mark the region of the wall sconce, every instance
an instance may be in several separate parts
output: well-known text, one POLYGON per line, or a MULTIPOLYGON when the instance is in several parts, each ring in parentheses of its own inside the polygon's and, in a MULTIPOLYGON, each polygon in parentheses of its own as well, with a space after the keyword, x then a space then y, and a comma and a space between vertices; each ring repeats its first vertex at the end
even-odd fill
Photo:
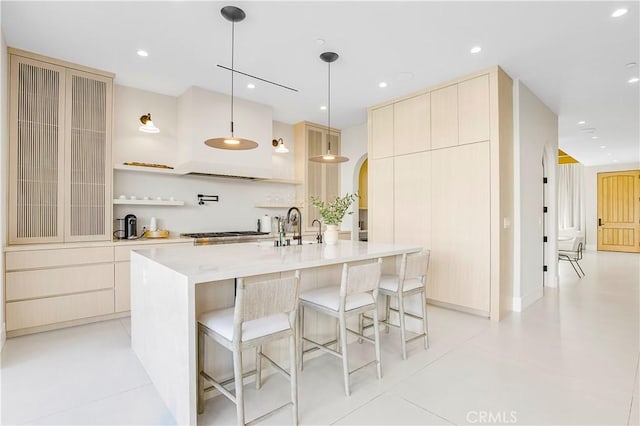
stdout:
POLYGON ((159 133, 160 129, 155 126, 153 122, 151 117, 151 113, 147 113, 149 114, 143 115, 140 117, 140 121, 143 125, 139 127, 139 130, 146 133, 159 133))
POLYGON ((283 140, 284 139, 281 138, 277 139, 273 139, 272 141, 272 145, 273 147, 277 147, 275 150, 276 153, 288 153, 289 151, 284 144, 283 140))

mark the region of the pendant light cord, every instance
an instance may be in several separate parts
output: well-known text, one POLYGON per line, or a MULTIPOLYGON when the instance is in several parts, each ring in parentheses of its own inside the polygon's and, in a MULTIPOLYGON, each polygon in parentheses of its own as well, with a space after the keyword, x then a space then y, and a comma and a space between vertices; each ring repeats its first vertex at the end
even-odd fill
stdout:
POLYGON ((331 116, 331 64, 332 63, 328 62, 328 109, 327 107, 328 115, 328 122, 327 145, 327 151, 329 155, 330 153, 331 128, 330 124, 331 116))
POLYGON ((232 38, 231 61, 231 70, 232 68, 231 75, 231 121, 230 125, 231 135, 232 139, 234 136, 234 70, 234 59, 235 33, 234 28, 235 30, 235 23, 236 22, 232 21, 232 38))

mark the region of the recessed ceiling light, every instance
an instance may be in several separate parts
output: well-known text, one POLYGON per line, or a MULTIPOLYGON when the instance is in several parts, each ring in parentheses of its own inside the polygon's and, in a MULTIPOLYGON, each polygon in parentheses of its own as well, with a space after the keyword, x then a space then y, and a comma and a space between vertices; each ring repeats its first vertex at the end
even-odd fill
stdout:
POLYGON ((475 54, 481 52, 482 48, 479 46, 475 46, 470 49, 470 53, 475 54))
POLYGON ((316 44, 319 46, 321 46, 325 44, 325 40, 321 38, 317 38, 319 39, 316 39, 316 44))
POLYGON ((620 17, 626 14, 629 11, 625 8, 621 8, 616 10, 611 14, 611 17, 618 18, 616 17, 620 17))
POLYGON ((251 83, 248 83, 247 86, 248 89, 254 89, 256 87, 255 84, 251 83))
POLYGON ((137 51, 137 55, 143 57, 148 57, 148 55, 149 55, 147 51, 142 49, 138 49, 137 51))
POLYGON ((625 67, 628 68, 633 68, 637 66, 637 63, 635 62, 632 62, 625 64, 625 67))
POLYGON ((405 81, 410 80, 414 78, 414 74, 411 72, 400 72, 397 77, 398 80, 401 81, 405 81))
POLYGON ((596 128, 589 127, 591 128, 584 128, 580 129, 581 132, 586 133, 592 134, 596 132, 596 128))
POLYGON ((586 121, 582 120, 576 123, 579 125, 583 125, 586 124, 586 121))
POLYGON ((378 85, 378 87, 383 88, 387 87, 387 83, 385 82, 380 82, 378 85))
POLYGON ((601 145, 600 147, 601 149, 605 149, 607 147, 605 145, 601 145))
POLYGON ((327 108, 327 107, 323 105, 324 106, 320 106, 321 111, 322 110, 326 110, 327 108))
POLYGON ((637 83, 640 79, 637 77, 633 77, 628 80, 628 83, 637 83))
POLYGON ((595 139, 594 140, 599 138, 599 137, 595 135, 591 137, 593 138, 591 139, 595 139))

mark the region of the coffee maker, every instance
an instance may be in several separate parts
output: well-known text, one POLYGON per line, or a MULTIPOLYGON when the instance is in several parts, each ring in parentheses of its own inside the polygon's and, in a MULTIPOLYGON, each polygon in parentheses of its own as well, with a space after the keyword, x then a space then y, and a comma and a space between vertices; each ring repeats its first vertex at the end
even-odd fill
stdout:
POLYGON ((137 220, 136 216, 132 214, 127 214, 124 219, 124 239, 137 239, 137 220))

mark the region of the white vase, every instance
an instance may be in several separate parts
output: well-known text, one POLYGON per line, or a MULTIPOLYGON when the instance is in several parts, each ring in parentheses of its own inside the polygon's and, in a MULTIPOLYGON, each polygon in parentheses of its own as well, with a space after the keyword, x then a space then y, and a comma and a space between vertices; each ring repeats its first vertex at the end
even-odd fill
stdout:
POLYGON ((334 245, 337 243, 338 239, 338 225, 326 225, 326 229, 324 235, 324 242, 329 245, 334 245))

